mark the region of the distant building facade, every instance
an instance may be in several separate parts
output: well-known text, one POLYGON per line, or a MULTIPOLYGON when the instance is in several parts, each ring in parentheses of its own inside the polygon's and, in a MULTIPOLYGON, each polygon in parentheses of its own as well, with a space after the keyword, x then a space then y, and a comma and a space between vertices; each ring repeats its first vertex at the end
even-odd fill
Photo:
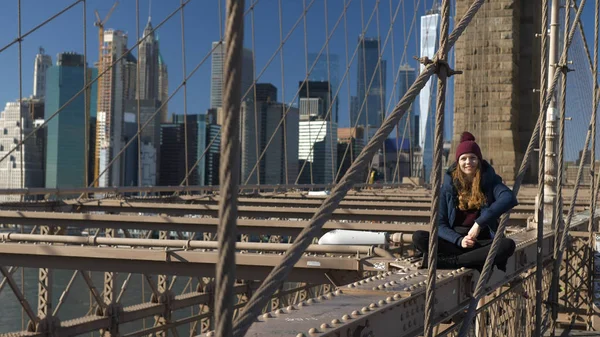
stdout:
MULTIPOLYGON (((364 127, 358 127, 354 128, 338 128, 337 153, 337 160, 338 166, 337 170, 339 174, 336 172, 337 177, 336 182, 340 180, 363 149, 364 147, 364 127)), ((363 176, 362 175, 361 182, 366 178, 366 170, 363 176)))
POLYGON ((136 98, 130 96, 135 90, 135 78, 130 78, 136 73, 131 71, 133 67, 133 56, 125 55, 127 48, 127 36, 124 32, 116 30, 105 30, 104 35, 104 44, 101 51, 100 69, 104 70, 113 65, 112 69, 101 76, 99 80, 96 134, 95 167, 95 176, 98 180, 98 187, 119 186, 123 185, 122 158, 116 156, 124 146, 124 117, 126 100, 136 98))
POLYGON ((86 167, 86 144, 84 140, 86 136, 86 127, 89 133, 89 121, 97 108, 91 104, 96 101, 96 85, 92 86, 87 92, 87 103, 84 95, 78 95, 70 104, 64 105, 81 91, 92 76, 92 69, 88 69, 83 55, 72 53, 63 53, 58 55, 56 66, 50 67, 47 71, 47 88, 45 100, 45 114, 44 119, 48 120, 55 112, 62 108, 61 112, 49 121, 46 127, 45 186, 49 188, 77 188, 86 187, 86 175, 89 180, 89 167, 86 167))
MULTIPOLYGON (((43 132, 39 132, 23 142, 23 146, 14 151, 0 163, 0 188, 5 189, 13 189, 37 187, 44 187, 44 136, 43 132)), ((17 146, 22 139, 34 130, 34 121, 30 119, 28 111, 30 102, 28 99, 24 99, 20 102, 8 102, 0 115, 0 157, 4 157, 7 153, 17 146)), ((16 201, 20 200, 20 195, 0 195, 0 200, 5 201, 16 201)))
POLYGON ((299 121, 299 145, 298 149, 300 177, 299 184, 330 184, 334 182, 337 167, 337 124, 330 121, 317 120, 313 121, 299 121))
POLYGON ((386 71, 387 61, 380 59, 380 40, 377 38, 369 38, 359 35, 357 91, 357 96, 351 104, 351 126, 364 126, 367 138, 372 137, 381 124, 385 115, 386 89, 386 71))
MULTIPOLYGON (((224 43, 218 42, 213 42, 212 45, 213 49, 211 63, 211 87, 210 96, 211 108, 222 108, 224 73, 225 49, 224 43)), ((254 70, 253 53, 251 50, 244 48, 242 54, 242 69, 241 90, 242 100, 248 99, 253 100, 254 93, 250 89, 253 83, 254 75, 254 70)))
POLYGON ((220 126, 216 122, 216 114, 187 115, 187 123, 184 115, 173 115, 173 123, 161 124, 161 158, 160 163, 161 167, 159 180, 161 185, 168 186, 178 186, 185 183, 186 174, 188 185, 197 185, 202 186, 219 184, 220 140, 220 126), (187 170, 186 167, 186 136, 186 123, 187 125, 187 170))
POLYGON ((336 110, 338 105, 334 104, 332 89, 330 83, 326 81, 308 81, 306 82, 299 82, 299 97, 300 119, 303 120, 330 120, 334 121, 338 113, 336 110))
POLYGON ((50 55, 45 54, 44 48, 40 47, 35 59, 34 68, 33 98, 44 98, 46 90, 46 72, 52 65, 52 59, 50 55))
POLYGON ((298 167, 299 113, 297 108, 269 100, 256 102, 257 109, 255 115, 252 109, 242 109, 242 132, 241 136, 242 150, 241 156, 242 178, 241 182, 251 184, 293 184, 297 177, 298 167))

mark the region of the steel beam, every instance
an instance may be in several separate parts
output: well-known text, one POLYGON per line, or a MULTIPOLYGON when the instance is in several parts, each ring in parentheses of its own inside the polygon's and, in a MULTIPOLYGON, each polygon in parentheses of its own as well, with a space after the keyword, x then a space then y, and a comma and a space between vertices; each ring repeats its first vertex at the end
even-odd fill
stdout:
MULTIPOLYGON (((341 202, 338 208, 353 209, 399 210, 416 211, 430 211, 430 197, 424 197, 424 201, 412 201, 380 200, 376 199, 366 200, 345 200, 341 202)), ((256 197, 252 198, 246 197, 241 197, 238 201, 240 206, 254 206, 263 207, 289 205, 293 207, 320 207, 324 199, 308 198, 285 198, 273 197, 269 198, 261 197, 256 197)), ((217 205, 220 197, 216 196, 207 196, 203 197, 195 196, 181 196, 177 199, 183 202, 194 202, 198 204, 209 205, 217 205)), ((534 203, 525 203, 516 206, 513 210, 515 212, 533 212, 535 207, 534 203)), ((576 211, 583 211, 587 205, 583 205, 576 206, 576 211)), ((565 212, 568 211, 568 205, 563 205, 565 212)))
MULTIPOLYGON (((214 217, 218 217, 218 205, 186 204, 174 204, 120 201, 114 200, 97 200, 99 201, 77 203, 73 201, 65 201, 64 204, 73 206, 72 211, 101 211, 115 213, 162 213, 170 215, 187 215, 194 214, 214 217)), ((427 222, 430 216, 430 211, 392 211, 345 209, 336 209, 333 213, 331 219, 336 220, 385 221, 390 222, 416 222, 423 223, 427 222)), ((316 208, 266 207, 241 206, 238 209, 238 217, 245 217, 309 219, 314 215, 316 208)), ((512 213, 509 225, 523 225, 532 214, 512 213)))
MULTIPOLYGON (((166 249, 183 249, 187 250, 200 249, 205 249, 216 250, 218 247, 218 241, 180 240, 143 239, 125 238, 119 238, 89 237, 57 235, 41 235, 10 233, 0 233, 0 241, 5 242, 30 242, 55 243, 96 246, 113 245, 111 246, 152 247, 166 249)), ((311 245, 306 249, 306 253, 351 254, 374 255, 380 250, 375 247, 366 246, 326 245, 311 245)), ((254 251, 279 252, 285 252, 292 246, 291 244, 275 243, 265 243, 239 242, 235 244, 237 250, 254 251)), ((163 293, 167 288, 166 283, 158 290, 163 293)))
MULTIPOLYGON (((60 223, 63 227, 94 228, 110 228, 152 230, 152 231, 165 230, 202 233, 216 233, 219 219, 211 218, 200 218, 176 217, 160 215, 154 216, 125 215, 105 214, 92 214, 52 212, 4 211, 0 211, 0 217, 4 224, 37 225, 51 223, 60 223)), ((238 219, 238 227, 240 233, 255 235, 265 234, 291 236, 297 236, 309 221, 264 220, 238 219)), ((374 223, 340 222, 330 221, 323 226, 322 233, 337 229, 382 231, 391 233, 398 232, 413 232, 417 230, 427 230, 429 226, 410 223, 374 223)))
MULTIPOLYGON (((218 256, 217 252, 187 251, 183 250, 141 249, 135 249, 104 247, 90 247, 47 245, 41 245, 4 243, 0 245, 0 265, 12 264, 20 266, 37 268, 42 267, 62 269, 77 269, 113 273, 120 272, 147 273, 150 269, 153 273, 185 276, 194 276, 213 277, 218 256)), ((387 261, 382 258, 374 258, 357 259, 353 257, 340 258, 336 257, 305 256, 296 264, 297 268, 290 276, 289 281, 300 281, 318 284, 329 283, 329 279, 324 273, 332 273, 338 284, 344 284, 345 279, 353 279, 362 271, 379 271, 381 261, 387 261), (341 275, 336 275, 336 271, 342 271, 341 275)), ((264 278, 279 261, 283 256, 271 254, 238 253, 236 259, 238 266, 238 277, 242 279, 259 280, 264 278)))
MULTIPOLYGON (((129 187, 99 187, 77 188, 67 188, 63 189, 55 188, 20 188, 0 189, 0 195, 19 195, 36 196, 55 195, 53 196, 82 194, 86 193, 108 195, 113 194, 118 195, 134 193, 146 193, 150 194, 161 193, 175 193, 198 192, 202 193, 215 192, 219 192, 219 186, 133 186, 129 187)), ((265 184, 259 185, 243 185, 239 186, 239 191, 265 191, 272 190, 276 191, 299 190, 326 190, 330 189, 334 186, 330 184, 299 184, 293 185, 265 184)), ((353 188, 357 189, 368 187, 372 189, 395 188, 410 187, 411 185, 392 183, 384 184, 355 184, 353 188)))

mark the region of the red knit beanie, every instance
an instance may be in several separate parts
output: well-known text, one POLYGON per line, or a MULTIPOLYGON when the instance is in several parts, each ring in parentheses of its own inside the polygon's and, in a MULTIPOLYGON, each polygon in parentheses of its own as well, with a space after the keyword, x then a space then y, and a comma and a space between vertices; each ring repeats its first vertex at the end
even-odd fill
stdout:
POLYGON ((481 162, 482 156, 480 148, 475 141, 475 138, 470 132, 464 131, 461 136, 460 143, 456 150, 456 161, 458 161, 459 157, 464 154, 468 153, 472 153, 476 155, 481 162))

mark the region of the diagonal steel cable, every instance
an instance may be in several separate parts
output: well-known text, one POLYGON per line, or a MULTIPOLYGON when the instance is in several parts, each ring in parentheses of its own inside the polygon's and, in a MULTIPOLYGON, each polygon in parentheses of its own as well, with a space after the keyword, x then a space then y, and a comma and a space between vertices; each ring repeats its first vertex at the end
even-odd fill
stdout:
POLYGON ((235 257, 235 246, 237 234, 237 201, 240 170, 239 139, 240 109, 241 105, 240 97, 242 72, 242 62, 244 27, 244 0, 227 0, 226 4, 225 57, 224 61, 223 112, 225 116, 223 127, 223 142, 221 142, 220 187, 218 242, 219 255, 216 270, 215 323, 217 336, 231 337, 233 328, 232 323, 234 307, 234 286, 236 270, 235 257))
MULTIPOLYGON (((466 317, 464 319, 459 332, 460 337, 466 336, 472 320, 475 314, 478 301, 485 293, 485 288, 491 275, 494 260, 499 246, 500 238, 504 236, 505 230, 508 222, 509 212, 501 217, 498 229, 491 246, 480 277, 479 278, 473 297, 470 302, 466 317)), ((543 103, 540 107, 541 112, 539 116, 519 170, 513 188, 513 193, 517 195, 526 171, 529 165, 535 144, 538 140, 540 135, 541 121, 550 103, 551 94, 555 91, 561 72, 555 72, 554 77, 549 88, 544 96, 543 103)), ((565 64, 566 60, 566 52, 569 48, 574 36, 575 26, 569 30, 567 45, 564 46, 563 53, 560 59, 560 64, 565 64)), ((576 199, 572 199, 573 200, 568 214, 563 237, 568 230, 568 226, 573 213, 576 199)), ((581 5, 577 12, 575 20, 579 20, 586 0, 582 0, 581 5)), ((578 189, 576 188, 572 196, 576 198, 578 189)), ((587 139, 585 148, 586 150, 589 140, 587 139)), ((576 187, 580 184, 576 182, 576 187)), ((585 151, 583 156, 585 157, 585 151)))
POLYGON ((429 337, 433 336, 433 331, 435 323, 434 314, 436 277, 437 265, 438 239, 438 225, 441 183, 442 183, 442 159, 444 128, 444 118, 446 89, 446 84, 449 73, 445 63, 448 58, 446 45, 448 37, 450 14, 450 0, 443 0, 441 11, 440 50, 445 52, 438 54, 439 67, 437 68, 438 84, 436 116, 432 175, 432 186, 433 188, 432 195, 430 225, 430 232, 428 256, 428 269, 425 305, 424 336, 429 337))
POLYGON ((44 26, 57 18, 71 9, 84 0, 76 0, 76 1, 65 7, 61 10, 36 26, 28 31, 24 34, 18 34, 18 37, 9 43, 0 48, 0 53, 1 53, 15 44, 22 42, 28 36, 44 26))
MULTIPOLYGON (((235 322, 234 331, 234 337, 243 336, 247 331, 263 308, 271 295, 275 292, 297 262, 303 253, 347 193, 352 187, 375 153, 381 146, 388 135, 406 112, 412 102, 435 71, 435 65, 431 64, 425 68, 382 125, 341 180, 335 187, 311 220, 309 225, 303 229, 277 266, 270 273, 249 301, 244 312, 235 322)), ((467 11, 450 36, 446 47, 438 51, 438 55, 445 53, 449 50, 464 31, 484 2, 484 0, 475 0, 467 11)), ((438 59, 437 55, 434 60, 438 59)))

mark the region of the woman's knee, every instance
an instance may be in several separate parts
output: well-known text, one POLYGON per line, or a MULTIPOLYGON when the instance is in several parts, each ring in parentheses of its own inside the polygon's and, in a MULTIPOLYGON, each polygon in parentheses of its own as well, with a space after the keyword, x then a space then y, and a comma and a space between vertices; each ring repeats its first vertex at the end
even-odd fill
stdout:
POLYGON ((507 238, 503 238, 500 244, 499 250, 499 254, 500 253, 507 256, 512 256, 514 253, 516 246, 515 242, 511 239, 507 238))
POLYGON ((429 238, 429 233, 430 232, 418 230, 420 231, 415 231, 412 236, 413 245, 419 250, 423 252, 427 250, 429 238))

